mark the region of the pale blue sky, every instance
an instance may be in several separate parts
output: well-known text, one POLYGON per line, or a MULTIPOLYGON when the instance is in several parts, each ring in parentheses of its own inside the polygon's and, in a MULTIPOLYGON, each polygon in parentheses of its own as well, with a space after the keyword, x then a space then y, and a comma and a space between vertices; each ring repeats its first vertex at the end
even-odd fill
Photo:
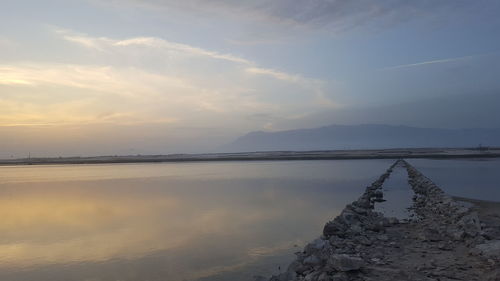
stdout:
POLYGON ((500 35, 500 2, 492 0, 469 1, 327 0, 256 0, 252 1, 204 0, 82 0, 48 1, 3 0, 0 15, 0 129, 4 135, 2 157, 23 155, 28 149, 39 155, 66 155, 192 152, 211 151, 240 135, 252 130, 276 130, 336 124, 353 124, 378 122, 419 126, 452 127, 500 127, 498 116, 485 114, 480 104, 464 110, 470 99, 500 101, 500 35), (399 114, 388 117, 384 108, 401 104, 422 112, 427 109, 416 107, 437 100, 442 104, 439 118, 413 118, 399 114), (451 109, 448 101, 463 101, 451 109), (469 118, 480 114, 482 118, 469 118))

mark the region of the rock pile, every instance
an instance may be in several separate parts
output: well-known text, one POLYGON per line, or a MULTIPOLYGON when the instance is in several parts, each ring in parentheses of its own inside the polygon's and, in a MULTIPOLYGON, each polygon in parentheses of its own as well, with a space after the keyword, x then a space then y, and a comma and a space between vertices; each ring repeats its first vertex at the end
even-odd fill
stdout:
POLYGON ((478 235, 481 231, 481 226, 477 212, 471 211, 469 207, 461 204, 445 193, 429 179, 423 175, 408 163, 403 161, 409 176, 409 182, 415 194, 413 208, 418 217, 424 227, 425 231, 423 235, 423 240, 436 241, 446 240, 448 238, 457 241, 463 241, 472 238, 477 238, 480 242, 482 238, 478 235))
POLYGON ((285 273, 272 277, 270 281, 301 280, 315 280, 322 281, 333 280, 337 281, 348 280, 368 264, 380 262, 377 252, 365 250, 368 248, 380 246, 381 242, 387 242, 388 238, 384 233, 384 227, 398 223, 397 218, 386 218, 380 213, 373 211, 375 203, 384 201, 383 197, 382 186, 384 182, 390 175, 394 168, 399 162, 398 160, 383 174, 366 189, 359 199, 346 206, 339 216, 325 225, 322 236, 306 246, 302 252, 297 253, 297 259, 290 265, 285 273))
POLYGON ((382 230, 385 225, 397 222, 395 218, 390 219, 385 218, 379 213, 373 211, 375 203, 384 201, 383 197, 382 186, 385 180, 389 177, 393 170, 393 168, 400 162, 396 162, 383 174, 374 182, 370 186, 366 187, 366 191, 362 194, 360 198, 352 203, 346 206, 339 216, 325 225, 322 236, 328 239, 333 236, 338 236, 342 238, 360 234, 368 230, 378 232, 382 230))
POLYGON ((339 216, 325 225, 322 236, 305 246, 303 251, 296 253, 297 259, 291 263, 286 271, 267 280, 272 281, 346 281, 365 280, 380 281, 423 280, 427 281, 466 280, 491 281, 500 279, 500 244, 499 237, 489 237, 482 226, 477 213, 444 193, 440 188, 404 160, 398 160, 382 175, 366 189, 359 199, 346 206, 339 216), (383 201, 382 185, 394 168, 406 168, 409 176, 409 182, 415 194, 412 209, 417 216, 408 221, 399 221, 395 218, 388 218, 374 211, 374 204, 383 201))

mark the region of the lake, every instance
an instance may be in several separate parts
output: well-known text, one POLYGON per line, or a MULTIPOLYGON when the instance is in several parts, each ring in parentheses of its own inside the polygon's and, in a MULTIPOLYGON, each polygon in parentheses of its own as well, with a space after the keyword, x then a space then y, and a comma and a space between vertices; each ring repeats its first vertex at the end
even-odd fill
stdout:
MULTIPOLYGON (((0 280, 17 281, 73 281, 242 280, 253 280, 254 275, 270 275, 284 269, 304 245, 321 234, 324 223, 338 215, 345 205, 356 199, 364 189, 392 164, 394 160, 335 160, 323 161, 202 162, 190 163, 24 166, 0 166, 0 280)), ((479 198, 500 199, 498 189, 500 161, 442 160, 411 160, 410 162, 451 194, 479 198)))
POLYGON ((407 161, 411 164, 440 187, 447 193, 451 195, 471 198, 483 200, 495 201, 500 202, 500 159, 496 158, 486 158, 484 159, 458 159, 448 160, 411 159, 407 161))

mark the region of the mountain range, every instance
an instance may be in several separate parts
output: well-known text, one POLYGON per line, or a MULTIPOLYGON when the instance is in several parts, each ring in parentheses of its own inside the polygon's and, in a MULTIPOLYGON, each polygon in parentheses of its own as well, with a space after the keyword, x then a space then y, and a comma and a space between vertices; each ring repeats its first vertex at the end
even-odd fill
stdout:
POLYGON ((261 131, 251 132, 238 138, 223 149, 228 152, 275 151, 296 151, 350 149, 375 149, 398 148, 439 147, 466 147, 491 146, 500 146, 500 128, 445 129, 371 124, 364 125, 333 125, 316 128, 268 132, 261 131))

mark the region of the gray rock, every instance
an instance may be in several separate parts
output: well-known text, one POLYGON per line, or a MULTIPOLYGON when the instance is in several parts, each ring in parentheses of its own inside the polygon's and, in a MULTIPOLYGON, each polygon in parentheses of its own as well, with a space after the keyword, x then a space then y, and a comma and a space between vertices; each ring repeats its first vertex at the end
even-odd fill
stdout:
POLYGON ((453 249, 453 244, 449 241, 445 242, 441 242, 438 244, 438 248, 441 250, 443 250, 448 251, 453 249))
POLYGON ((323 235, 328 238, 334 235, 338 235, 342 236, 344 233, 346 229, 346 227, 342 222, 341 224, 340 220, 338 216, 336 219, 325 224, 323 231, 323 235))
POLYGON ((369 197, 362 196, 362 197, 355 202, 355 204, 358 208, 367 209, 372 209, 373 207, 373 206, 370 201, 369 197))
POLYGON ((313 253, 315 253, 323 248, 327 243, 328 242, 320 238, 319 238, 317 239, 316 239, 312 242, 306 245, 305 249, 304 247, 304 252, 309 255, 313 253))
POLYGON ((383 192, 379 190, 378 190, 373 193, 373 197, 378 198, 383 198, 383 192))
POLYGON ((385 267, 377 266, 373 266, 368 268, 369 272, 370 272, 378 276, 393 277, 391 278, 397 277, 402 278, 397 280, 408 280, 403 277, 407 277, 403 270, 396 268, 385 267))
POLYGON ((359 215, 352 211, 347 209, 344 209, 340 215, 340 217, 344 222, 345 224, 349 225, 357 223, 359 223, 359 219, 358 217, 359 215))
POLYGON ((351 225, 347 231, 349 234, 354 235, 358 235, 362 233, 363 233, 364 229, 361 223, 356 223, 351 225))
POLYGON ((385 234, 380 234, 382 235, 378 235, 377 238, 378 240, 383 241, 384 241, 384 242, 389 240, 389 237, 385 234))
POLYGON ((304 259, 303 263, 307 265, 309 265, 313 266, 317 265, 321 263, 321 261, 316 255, 312 255, 304 259))
POLYGON ((481 230, 480 222, 478 216, 477 212, 474 212, 462 217, 458 223, 458 225, 462 226, 466 234, 472 237, 475 237, 481 230))
POLYGON ((325 272, 324 272, 320 275, 319 276, 317 280, 320 281, 330 281, 332 280, 331 276, 330 276, 325 272))
POLYGON ((477 245, 475 248, 483 255, 489 257, 500 257, 500 240, 492 240, 485 243, 477 245))
POLYGON ((308 274, 304 277, 304 281, 314 281, 318 280, 318 276, 320 275, 320 272, 319 272, 316 271, 312 272, 308 274))
POLYGON ((345 254, 333 254, 328 261, 328 266, 332 269, 343 272, 359 270, 360 268, 364 266, 364 262, 361 258, 347 255, 345 254))
POLYGON ((428 229, 424 229, 419 235, 419 238, 424 241, 431 241, 435 242, 436 241, 441 241, 442 239, 441 235, 439 233, 436 229, 430 228, 426 228, 428 229))
POLYGON ((394 225, 394 224, 398 224, 399 222, 399 220, 395 217, 392 217, 388 218, 388 220, 389 224, 394 225))
POLYGON ((339 245, 343 243, 344 241, 345 240, 337 236, 331 236, 329 239, 330 244, 333 246, 339 245))
POLYGON ((354 241, 357 243, 364 245, 370 245, 372 244, 371 240, 370 240, 365 236, 359 236, 355 237, 354 241))
POLYGON ((337 273, 332 276, 331 281, 348 281, 349 279, 346 273, 342 272, 341 273, 337 273))
POLYGON ((362 215, 366 215, 368 214, 368 210, 365 208, 353 206, 352 209, 352 210, 358 214, 362 215))
POLYGON ((465 236, 465 232, 461 229, 459 229, 455 227, 449 227, 446 231, 446 232, 453 240, 458 241, 463 240, 464 236, 465 236))

